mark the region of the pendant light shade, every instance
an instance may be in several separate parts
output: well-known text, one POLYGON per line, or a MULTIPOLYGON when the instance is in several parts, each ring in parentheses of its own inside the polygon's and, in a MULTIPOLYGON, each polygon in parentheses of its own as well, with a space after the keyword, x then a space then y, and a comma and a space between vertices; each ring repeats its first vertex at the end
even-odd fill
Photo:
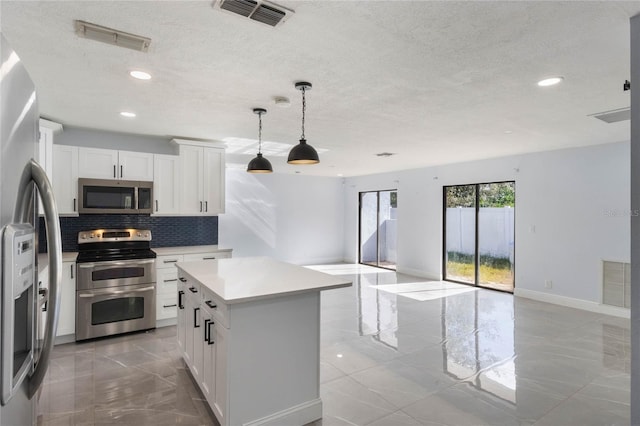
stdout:
POLYGON ((262 122, 261 118, 263 114, 266 114, 266 109, 258 108, 254 108, 253 112, 259 116, 259 149, 256 157, 252 159, 249 163, 247 168, 247 172, 252 173, 272 173, 273 171, 271 163, 265 158, 263 156, 261 152, 261 144, 262 122))
POLYGON ((302 134, 298 145, 294 146, 290 151, 287 162, 290 164, 299 164, 303 165, 319 163, 319 157, 317 152, 311 145, 307 144, 304 131, 306 107, 306 99, 305 95, 306 91, 311 89, 312 87, 311 83, 305 82, 297 82, 295 85, 296 89, 301 90, 302 94, 302 134))
POLYGON ((293 147, 290 152, 288 158, 288 163, 293 164, 314 164, 319 163, 319 157, 315 149, 310 145, 308 145, 305 139, 300 139, 299 144, 293 147))

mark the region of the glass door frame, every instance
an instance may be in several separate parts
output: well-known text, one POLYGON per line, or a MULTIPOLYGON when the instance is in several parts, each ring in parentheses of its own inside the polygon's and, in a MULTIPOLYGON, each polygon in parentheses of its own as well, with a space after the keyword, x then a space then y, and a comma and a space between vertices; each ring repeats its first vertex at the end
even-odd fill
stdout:
POLYGON ((398 189, 387 189, 385 190, 381 190, 359 191, 358 196, 358 264, 376 267, 388 270, 396 271, 396 268, 392 268, 383 266, 380 266, 380 235, 379 231, 380 223, 380 192, 398 192, 398 189), (376 266, 369 263, 363 263, 362 258, 362 199, 365 194, 369 194, 372 193, 376 193, 376 266))
POLYGON ((513 250, 514 256, 514 261, 512 265, 513 275, 513 282, 511 291, 488 287, 480 285, 480 266, 479 243, 479 224, 480 202, 480 185, 487 185, 505 183, 513 183, 515 192, 515 180, 504 180, 506 181, 483 182, 479 183, 467 184, 443 185, 442 197, 442 215, 443 219, 442 248, 442 274, 443 280, 477 287, 512 294, 514 293, 516 287, 515 276, 515 240, 516 236, 515 227, 515 206, 514 209, 514 228, 513 232, 514 238, 514 246, 513 250), (446 228, 447 224, 446 220, 447 214, 447 188, 460 186, 474 186, 475 198, 475 207, 474 256, 474 281, 473 283, 452 279, 447 279, 447 237, 446 228))

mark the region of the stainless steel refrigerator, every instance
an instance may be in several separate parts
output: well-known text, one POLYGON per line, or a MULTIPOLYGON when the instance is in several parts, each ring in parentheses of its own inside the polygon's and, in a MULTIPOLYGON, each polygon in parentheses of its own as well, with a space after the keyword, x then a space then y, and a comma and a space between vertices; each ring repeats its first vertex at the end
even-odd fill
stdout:
POLYGON ((1 275, 0 330, 0 426, 29 426, 35 423, 38 392, 45 376, 56 332, 60 297, 58 289, 61 282, 61 245, 59 220, 51 186, 45 172, 34 159, 38 145, 38 109, 35 87, 18 56, 0 32, 0 257, 2 265, 1 275), (48 273, 48 288, 39 288, 38 269, 38 217, 37 192, 42 200, 47 239, 48 273), (46 314, 42 313, 40 298, 47 298, 46 314), (44 322, 43 335, 38 334, 40 322, 44 322))

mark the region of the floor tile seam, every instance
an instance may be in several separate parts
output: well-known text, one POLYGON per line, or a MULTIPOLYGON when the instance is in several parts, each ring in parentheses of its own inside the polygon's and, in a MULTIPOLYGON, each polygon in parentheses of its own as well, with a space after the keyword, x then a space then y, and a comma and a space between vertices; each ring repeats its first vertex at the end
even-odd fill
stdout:
POLYGON ((574 392, 572 394, 565 397, 559 401, 538 418, 538 420, 532 425, 530 426, 535 426, 539 424, 540 420, 541 421, 548 415, 554 411, 562 405, 567 402, 572 398, 579 392, 585 388, 590 383, 587 383, 574 392))
POLYGON ((161 414, 168 415, 166 414, 176 415, 184 417, 197 418, 203 417, 199 414, 190 414, 182 412, 176 411, 178 409, 167 410, 163 410, 145 407, 132 408, 128 407, 116 408, 118 409, 110 408, 95 408, 94 411, 100 413, 112 411, 116 411, 120 412, 125 411, 129 413, 140 411, 152 411, 161 414))
POLYGON ((170 381, 157 373, 151 372, 143 369, 142 367, 138 366, 133 366, 128 368, 133 368, 141 372, 151 376, 154 376, 159 379, 173 386, 173 385, 177 384, 170 381))
MULTIPOLYGON (((396 407, 397 411, 402 410, 415 402, 411 402, 405 405, 399 407, 398 405, 392 402, 379 392, 376 390, 371 388, 364 383, 359 380, 351 375, 348 376, 369 391, 375 394, 383 400, 392 406, 396 407)), ((453 383, 443 388, 439 388, 435 390, 428 392, 424 397, 419 399, 420 400, 430 397, 439 392, 449 388, 454 385, 453 383)))

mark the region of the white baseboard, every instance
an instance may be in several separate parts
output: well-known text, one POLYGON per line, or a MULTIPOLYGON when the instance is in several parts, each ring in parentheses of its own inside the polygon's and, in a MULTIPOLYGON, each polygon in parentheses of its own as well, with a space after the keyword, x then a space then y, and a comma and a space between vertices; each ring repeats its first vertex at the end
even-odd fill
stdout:
POLYGON ((605 305, 587 300, 578 299, 531 290, 518 288, 514 288, 514 295, 516 296, 530 299, 554 304, 604 314, 610 315, 623 318, 630 318, 630 310, 628 309, 612 306, 605 305))
POLYGON ((68 334, 66 335, 56 336, 55 340, 54 341, 54 345, 66 344, 67 343, 75 342, 75 334, 68 334))
POLYGON ((322 418, 322 403, 321 399, 317 398, 289 408, 262 418, 244 424, 243 426, 270 426, 293 425, 305 425, 321 418, 322 418))
POLYGON ((398 267, 396 272, 400 273, 413 276, 427 279, 435 281, 440 281, 441 279, 439 273, 435 274, 416 269, 404 267, 398 267))
POLYGON ((170 318, 161 320, 157 320, 156 324, 156 328, 158 328, 175 325, 177 324, 177 317, 175 318, 170 318))

